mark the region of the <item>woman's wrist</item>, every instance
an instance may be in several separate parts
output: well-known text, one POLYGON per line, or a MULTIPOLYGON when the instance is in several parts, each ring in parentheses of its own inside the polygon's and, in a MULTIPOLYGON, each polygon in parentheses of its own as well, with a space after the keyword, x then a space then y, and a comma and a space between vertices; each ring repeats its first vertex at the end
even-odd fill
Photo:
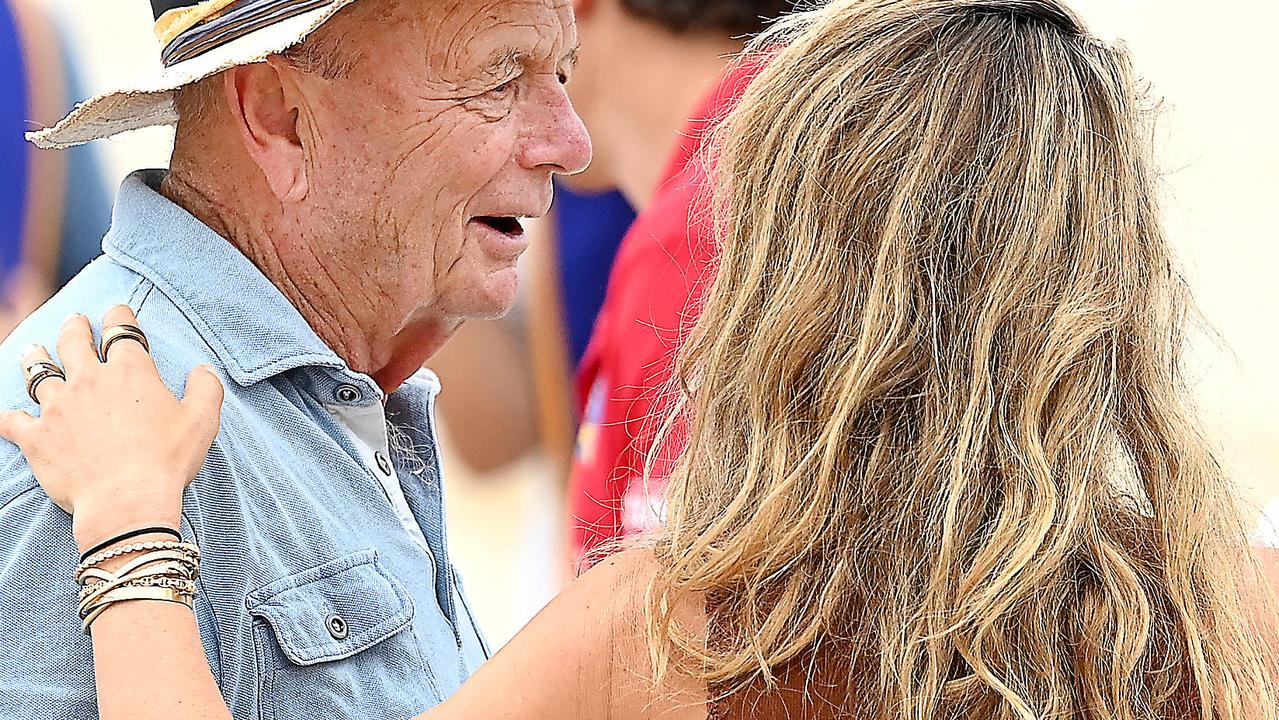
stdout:
POLYGON ((73 533, 78 549, 83 553, 112 538, 146 528, 166 528, 178 530, 181 518, 181 495, 175 498, 157 497, 122 497, 88 500, 78 503, 73 514, 73 533))
MULTIPOLYGON (((101 550, 95 551, 96 556, 133 545, 148 543, 170 543, 175 542, 174 537, 166 533, 148 533, 117 542, 110 543, 101 550)), ((111 572, 115 572, 133 560, 135 556, 122 554, 117 556, 104 559, 97 563, 96 567, 111 572)))

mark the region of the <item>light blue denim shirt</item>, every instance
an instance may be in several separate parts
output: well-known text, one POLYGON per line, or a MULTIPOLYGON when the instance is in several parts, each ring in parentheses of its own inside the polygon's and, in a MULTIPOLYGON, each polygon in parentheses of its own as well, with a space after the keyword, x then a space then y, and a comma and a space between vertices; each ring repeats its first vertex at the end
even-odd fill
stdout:
MULTIPOLYGON (((220 435, 185 500, 182 533, 199 544, 204 556, 196 613, 205 651, 228 706, 238 720, 401 720, 421 713, 450 695, 487 655, 448 558, 433 411, 439 381, 425 370, 386 398, 370 377, 353 371, 322 342, 286 298, 233 246, 156 191, 164 172, 142 171, 127 178, 120 192, 102 256, 0 345, 0 406, 34 411, 18 367, 19 355, 30 342, 53 346, 65 316, 78 311, 96 320, 112 305, 126 303, 136 310, 169 387, 181 389, 187 373, 200 362, 217 367, 227 390, 220 435), (391 457, 404 494, 427 543, 414 542, 349 432, 334 419, 332 407, 384 403, 387 418, 400 432, 391 457)), ((90 640, 80 631, 72 572, 78 560, 68 516, 48 500, 17 448, 0 440, 0 718, 77 720, 97 717, 90 640)))

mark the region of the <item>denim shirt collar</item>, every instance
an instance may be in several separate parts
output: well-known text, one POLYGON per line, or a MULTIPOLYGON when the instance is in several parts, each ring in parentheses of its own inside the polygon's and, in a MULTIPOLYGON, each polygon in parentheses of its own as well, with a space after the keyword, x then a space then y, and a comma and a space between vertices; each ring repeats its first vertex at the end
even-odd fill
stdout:
POLYGON ((337 369, 365 385, 380 398, 382 393, 367 375, 353 372, 318 336, 288 299, 231 243, 157 191, 167 171, 143 170, 130 174, 123 183, 114 208, 112 224, 102 244, 105 254, 149 280, 178 306, 223 363, 228 374, 241 386, 248 386, 293 369, 314 366, 337 369))

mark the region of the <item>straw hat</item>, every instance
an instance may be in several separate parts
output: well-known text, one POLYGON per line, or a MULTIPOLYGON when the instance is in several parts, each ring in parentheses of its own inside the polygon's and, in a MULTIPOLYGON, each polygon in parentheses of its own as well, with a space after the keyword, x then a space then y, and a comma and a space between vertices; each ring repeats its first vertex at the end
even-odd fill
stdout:
POLYGON ((27 133, 26 138, 41 148, 60 149, 144 127, 175 123, 177 119, 173 99, 176 90, 234 66, 259 62, 298 43, 353 0, 150 0, 156 20, 155 30, 161 46, 162 71, 135 87, 124 88, 89 99, 49 129, 27 133))

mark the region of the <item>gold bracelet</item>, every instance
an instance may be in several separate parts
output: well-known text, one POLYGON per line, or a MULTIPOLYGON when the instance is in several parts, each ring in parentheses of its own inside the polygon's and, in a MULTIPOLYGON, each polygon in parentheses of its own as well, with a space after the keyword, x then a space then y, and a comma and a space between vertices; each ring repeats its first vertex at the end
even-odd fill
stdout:
POLYGON ((78 604, 84 632, 88 635, 92 624, 107 608, 116 603, 134 600, 149 600, 171 602, 193 607, 199 573, 200 555, 197 545, 183 542, 146 542, 138 543, 100 552, 88 558, 77 567, 74 577, 83 586, 79 593, 78 604), (141 553, 113 572, 97 567, 107 560, 141 553))
POLYGON ((159 578, 167 578, 179 581, 192 582, 199 576, 190 572, 190 568, 182 563, 166 560, 155 560, 128 573, 98 582, 88 583, 80 590, 79 597, 82 609, 88 598, 121 586, 139 584, 144 580, 159 578))
POLYGON ((193 575, 198 573, 199 565, 198 557, 190 554, 184 549, 162 549, 150 551, 138 558, 132 560, 114 572, 100 569, 95 564, 77 569, 74 578, 77 583, 84 584, 87 578, 94 578, 111 581, 123 576, 144 565, 163 560, 170 560, 182 563, 187 567, 193 575))
POLYGON ((149 542, 132 544, 100 552, 80 563, 76 570, 77 583, 81 574, 86 570, 94 567, 108 560, 126 555, 158 550, 181 551, 186 553, 198 561, 200 557, 198 546, 191 543, 172 541, 164 541, 160 542, 149 542))
POLYGON ((143 551, 164 549, 168 550, 181 549, 186 550, 198 557, 200 552, 195 544, 183 541, 149 541, 147 542, 130 544, 101 551, 87 558, 79 564, 83 567, 95 565, 111 558, 143 551))
POLYGON ((128 582, 128 587, 163 587, 177 590, 187 595, 194 597, 197 592, 197 586, 193 581, 168 577, 150 577, 128 582))
POLYGON ((98 604, 118 589, 140 585, 139 581, 149 578, 168 578, 173 580, 188 581, 193 585, 198 578, 198 561, 183 550, 154 550, 131 560, 115 573, 91 567, 83 571, 78 579, 87 586, 82 590, 78 599, 78 615, 84 621, 98 604))
POLYGON ((133 567, 118 575, 102 572, 90 571, 95 578, 100 576, 103 581, 89 586, 81 594, 79 601, 79 614, 82 619, 98 599, 114 589, 134 584, 138 581, 148 578, 162 577, 193 582, 198 578, 198 573, 192 572, 190 568, 179 562, 153 556, 166 554, 161 551, 139 559, 134 563, 138 567, 133 567))
POLYGON ((81 597, 80 603, 82 610, 81 618, 106 595, 117 589, 123 588, 146 587, 169 588, 194 597, 197 593, 197 586, 193 581, 162 576, 160 577, 147 577, 134 580, 129 580, 113 588, 88 593, 81 597))
POLYGON ((160 601, 180 604, 189 608, 193 608, 193 596, 171 588, 153 587, 123 587, 112 590, 86 613, 83 620, 83 630, 85 634, 89 634, 91 625, 104 612, 111 606, 119 603, 140 600, 160 601))

